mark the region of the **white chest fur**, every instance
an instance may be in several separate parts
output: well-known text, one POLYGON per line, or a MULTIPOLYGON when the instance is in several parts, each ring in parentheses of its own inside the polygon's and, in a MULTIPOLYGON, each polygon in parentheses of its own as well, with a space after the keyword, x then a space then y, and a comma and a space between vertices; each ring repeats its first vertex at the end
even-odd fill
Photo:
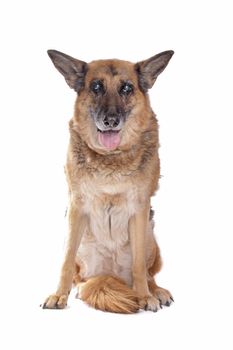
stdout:
POLYGON ((136 213, 145 194, 145 189, 139 188, 127 179, 127 181, 122 181, 125 179, 118 179, 114 184, 107 181, 83 181, 81 184, 81 193, 84 211, 89 217, 89 226, 84 235, 78 253, 79 260, 81 258, 83 268, 81 271, 82 277, 86 278, 101 274, 115 274, 123 279, 129 284, 131 284, 131 251, 129 242, 128 225, 130 217, 136 213))

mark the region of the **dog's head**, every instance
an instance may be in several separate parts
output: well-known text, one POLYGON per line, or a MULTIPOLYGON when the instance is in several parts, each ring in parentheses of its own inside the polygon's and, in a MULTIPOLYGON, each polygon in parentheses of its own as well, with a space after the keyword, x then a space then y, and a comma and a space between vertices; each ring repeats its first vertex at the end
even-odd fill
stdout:
POLYGON ((79 133, 83 140, 87 143, 89 147, 100 153, 115 152, 130 148, 133 144, 137 143, 141 133, 147 129, 151 114, 147 91, 152 87, 158 76, 166 67, 174 52, 172 51, 166 51, 156 55, 144 61, 135 64, 130 62, 115 59, 94 61, 88 64, 86 62, 78 60, 63 53, 53 50, 49 50, 48 53, 55 66, 64 77, 68 85, 77 92, 78 95, 75 106, 75 112, 73 120, 73 126, 79 133))

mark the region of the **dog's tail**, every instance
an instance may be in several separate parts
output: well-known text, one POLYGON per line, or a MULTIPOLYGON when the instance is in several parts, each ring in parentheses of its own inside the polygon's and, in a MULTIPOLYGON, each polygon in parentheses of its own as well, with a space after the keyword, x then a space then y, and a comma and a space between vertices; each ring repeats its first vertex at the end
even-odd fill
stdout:
POLYGON ((104 276, 98 276, 90 278, 87 282, 83 283, 81 289, 80 294, 80 298, 84 301, 89 305, 99 310, 117 313, 126 313, 124 314, 136 313, 139 309, 139 304, 138 299, 136 293, 129 287, 126 284, 121 278, 106 275, 104 276))

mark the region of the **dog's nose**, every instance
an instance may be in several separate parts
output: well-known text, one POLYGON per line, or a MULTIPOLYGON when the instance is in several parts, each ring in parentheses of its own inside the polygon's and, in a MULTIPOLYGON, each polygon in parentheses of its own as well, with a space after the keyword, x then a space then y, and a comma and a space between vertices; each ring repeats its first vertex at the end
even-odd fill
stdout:
POLYGON ((115 115, 106 115, 103 120, 103 123, 105 127, 110 128, 115 128, 119 125, 120 121, 120 117, 118 115, 114 114, 115 115))

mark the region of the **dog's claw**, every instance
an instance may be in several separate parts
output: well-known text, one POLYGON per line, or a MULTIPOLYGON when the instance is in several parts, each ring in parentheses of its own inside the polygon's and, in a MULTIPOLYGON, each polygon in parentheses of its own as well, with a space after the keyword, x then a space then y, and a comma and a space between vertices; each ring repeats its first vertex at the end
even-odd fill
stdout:
POLYGON ((170 298, 172 301, 173 303, 174 301, 173 297, 170 297, 170 298))

